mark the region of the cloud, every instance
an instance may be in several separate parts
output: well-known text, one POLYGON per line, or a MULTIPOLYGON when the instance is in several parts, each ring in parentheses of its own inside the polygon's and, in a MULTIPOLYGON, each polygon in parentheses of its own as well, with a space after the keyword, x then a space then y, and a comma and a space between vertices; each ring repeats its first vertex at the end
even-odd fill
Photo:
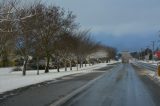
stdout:
MULTIPOLYGON (((94 34, 94 39, 101 42, 103 44, 109 45, 115 47, 119 50, 127 50, 136 51, 142 48, 144 49, 145 48, 148 46, 151 48, 152 48, 152 44, 151 41, 155 41, 157 38, 157 40, 159 39, 157 35, 156 37, 156 34, 150 33, 148 33, 144 36, 140 34, 135 34, 137 35, 133 34, 134 35, 130 34, 129 36, 113 36, 109 34, 101 33, 97 34, 94 34)), ((156 41, 155 47, 159 46, 158 45, 156 41)))
POLYGON ((80 22, 83 27, 87 28, 91 28, 94 33, 105 32, 117 36, 129 35, 135 33, 146 33, 150 31, 158 31, 159 28, 160 30, 160 20, 159 22, 160 16, 159 12, 160 10, 160 5, 159 7, 160 1, 158 0, 109 0, 54 0, 52 3, 59 5, 74 12, 77 16, 77 21, 80 22))
POLYGON ((92 30, 91 29, 92 33, 93 33, 97 34, 101 32, 104 33, 106 33, 106 35, 109 34, 115 36, 124 36, 135 35, 139 34, 138 35, 144 36, 150 33, 158 33, 158 32, 160 29, 160 25, 154 26, 150 26, 145 24, 133 23, 130 23, 126 24, 122 24, 115 26, 95 26, 91 28, 92 30))
POLYGON ((155 37, 159 34, 158 32, 160 29, 160 13, 159 15, 160 8, 159 3, 160 5, 160 0, 53 0, 52 4, 53 3, 65 8, 65 9, 73 11, 77 16, 77 21, 82 24, 80 25, 84 28, 91 28, 91 32, 92 32, 95 39, 96 40, 101 42, 104 44, 116 47, 119 50, 139 50, 140 48, 144 48, 147 46, 151 45, 151 40, 155 40, 159 38, 155 37))

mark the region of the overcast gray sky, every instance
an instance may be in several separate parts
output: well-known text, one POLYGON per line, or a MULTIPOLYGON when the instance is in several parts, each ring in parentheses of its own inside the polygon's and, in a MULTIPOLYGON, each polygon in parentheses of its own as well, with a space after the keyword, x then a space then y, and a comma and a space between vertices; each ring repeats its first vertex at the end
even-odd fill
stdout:
POLYGON ((111 45, 116 47, 120 50, 136 50, 142 48, 140 47, 145 47, 151 44, 150 41, 152 40, 156 40, 157 36, 158 36, 158 32, 160 29, 160 0, 44 0, 46 3, 51 4, 55 4, 73 12, 77 15, 77 22, 79 22, 83 28, 91 28, 91 31, 96 40, 98 40, 105 44, 111 45))

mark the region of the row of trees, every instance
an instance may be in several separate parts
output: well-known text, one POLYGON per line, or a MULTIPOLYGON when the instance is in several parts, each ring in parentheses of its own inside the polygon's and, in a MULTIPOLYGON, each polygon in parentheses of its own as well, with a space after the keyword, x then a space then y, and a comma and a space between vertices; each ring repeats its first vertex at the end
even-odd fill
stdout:
POLYGON ((141 51, 137 52, 133 52, 131 53, 132 57, 133 57, 137 59, 143 60, 146 59, 147 56, 147 60, 152 60, 152 53, 153 53, 151 49, 147 48, 143 50, 141 48, 141 51))
POLYGON ((22 56, 24 61, 23 66, 23 75, 26 75, 27 64, 29 60, 29 56, 36 58, 37 64, 37 70, 39 66, 39 60, 44 57, 46 61, 45 72, 46 73, 50 72, 49 71, 50 60, 54 58, 55 63, 56 61, 58 72, 59 68, 60 61, 64 63, 65 69, 67 72, 67 62, 70 66, 71 71, 72 69, 73 60, 77 64, 87 63, 88 55, 94 52, 103 47, 109 54, 109 57, 112 58, 115 56, 115 49, 107 46, 103 46, 96 42, 91 39, 90 34, 88 30, 81 30, 79 25, 75 21, 76 16, 70 11, 66 11, 60 7, 52 5, 48 6, 40 3, 36 3, 22 6, 21 2, 14 0, 3 0, 0 4, 0 53, 2 64, 2 66, 7 66, 9 62, 11 56, 13 57, 22 56))

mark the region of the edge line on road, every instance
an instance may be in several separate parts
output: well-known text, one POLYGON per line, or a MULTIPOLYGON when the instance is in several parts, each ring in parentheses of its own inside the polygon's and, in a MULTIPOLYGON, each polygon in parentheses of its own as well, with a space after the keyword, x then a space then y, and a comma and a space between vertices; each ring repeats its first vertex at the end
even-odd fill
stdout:
POLYGON ((118 66, 116 66, 110 69, 106 72, 105 73, 90 81, 86 84, 79 88, 75 90, 66 96, 55 102, 49 105, 50 106, 60 106, 69 100, 74 96, 86 89, 88 88, 98 80, 104 77, 108 71, 112 71, 112 70, 116 68, 118 66))

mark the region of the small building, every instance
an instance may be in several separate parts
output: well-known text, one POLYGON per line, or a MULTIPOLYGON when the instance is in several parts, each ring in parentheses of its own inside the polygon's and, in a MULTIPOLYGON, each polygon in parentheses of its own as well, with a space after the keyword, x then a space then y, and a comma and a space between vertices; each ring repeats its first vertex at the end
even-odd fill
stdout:
POLYGON ((154 55, 157 59, 160 59, 160 51, 156 51, 154 55))

